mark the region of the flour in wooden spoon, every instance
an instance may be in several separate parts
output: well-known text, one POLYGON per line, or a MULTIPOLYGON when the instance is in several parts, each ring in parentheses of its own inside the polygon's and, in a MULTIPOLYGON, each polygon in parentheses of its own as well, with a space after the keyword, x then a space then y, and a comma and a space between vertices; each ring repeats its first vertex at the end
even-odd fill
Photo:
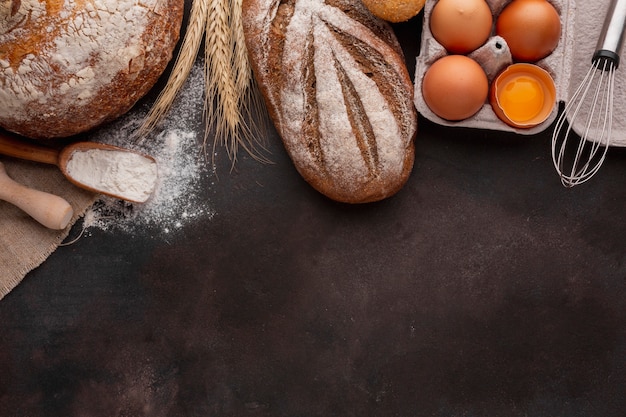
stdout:
POLYGON ((76 181, 101 192, 110 194, 126 200, 143 203, 149 199, 155 187, 155 183, 158 175, 156 162, 138 153, 114 150, 94 148, 85 150, 77 150, 72 153, 67 165, 67 173, 76 181))

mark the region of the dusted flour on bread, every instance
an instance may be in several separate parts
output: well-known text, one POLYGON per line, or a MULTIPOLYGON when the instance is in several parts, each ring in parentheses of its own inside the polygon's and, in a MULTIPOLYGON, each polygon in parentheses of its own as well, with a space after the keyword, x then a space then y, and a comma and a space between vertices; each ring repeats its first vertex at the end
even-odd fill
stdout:
POLYGON ((413 89, 402 52, 393 32, 386 22, 376 18, 358 1, 290 0, 244 0, 244 32, 254 74, 266 99, 270 114, 290 156, 301 175, 320 192, 337 201, 356 203, 380 200, 396 193, 404 184, 413 166, 414 154, 413 142, 417 127, 417 116, 412 101, 413 89))
POLYGON ((125 112, 153 86, 171 58, 173 49, 178 39, 183 11, 183 0, 0 0, 0 126, 32 138, 46 138, 70 136, 84 131, 117 117, 125 112))

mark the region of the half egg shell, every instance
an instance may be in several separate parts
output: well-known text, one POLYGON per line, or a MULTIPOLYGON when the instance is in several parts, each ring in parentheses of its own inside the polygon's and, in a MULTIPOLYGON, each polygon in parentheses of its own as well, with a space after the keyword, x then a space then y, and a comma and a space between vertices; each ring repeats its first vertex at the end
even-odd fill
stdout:
POLYGON ((522 63, 515 63, 506 68, 493 80, 490 91, 490 104, 495 114, 504 122, 511 126, 519 128, 529 128, 539 125, 549 117, 556 104, 556 88, 552 76, 544 69, 534 64, 522 63))

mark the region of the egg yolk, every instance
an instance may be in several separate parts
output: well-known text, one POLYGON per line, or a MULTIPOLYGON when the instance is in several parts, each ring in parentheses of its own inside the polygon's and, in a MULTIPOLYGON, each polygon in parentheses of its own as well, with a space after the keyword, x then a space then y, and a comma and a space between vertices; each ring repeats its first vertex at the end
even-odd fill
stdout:
POLYGON ((500 105, 510 119, 515 121, 522 122, 530 120, 539 114, 543 107, 545 98, 543 89, 540 83, 536 80, 530 77, 520 76, 510 81, 503 90, 501 88, 498 100, 500 105))

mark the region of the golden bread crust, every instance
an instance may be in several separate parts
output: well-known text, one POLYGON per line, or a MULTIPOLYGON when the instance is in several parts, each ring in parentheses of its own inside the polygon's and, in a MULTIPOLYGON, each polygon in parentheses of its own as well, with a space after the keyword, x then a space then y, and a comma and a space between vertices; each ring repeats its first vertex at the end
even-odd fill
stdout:
POLYGON ((417 15, 423 8, 425 4, 425 0, 362 0, 365 6, 376 16, 387 21, 394 23, 398 23, 407 21, 417 15))

